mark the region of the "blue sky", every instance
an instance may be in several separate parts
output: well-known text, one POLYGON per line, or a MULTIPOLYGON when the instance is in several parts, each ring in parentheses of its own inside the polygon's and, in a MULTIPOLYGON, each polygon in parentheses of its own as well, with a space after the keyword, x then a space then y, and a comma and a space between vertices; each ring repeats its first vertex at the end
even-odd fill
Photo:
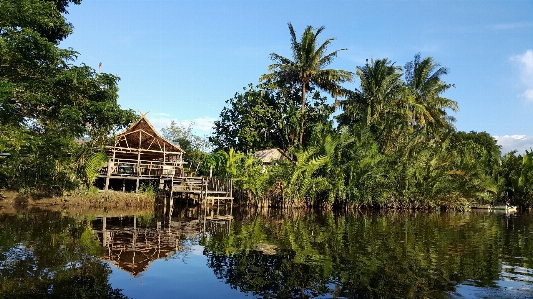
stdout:
MULTIPOLYGON (((197 134, 209 134, 209 128, 229 99, 250 83, 256 84, 270 63, 269 54, 273 52, 290 58, 290 37, 286 23, 292 22, 298 37, 307 25, 326 27, 318 41, 334 36, 330 51, 346 47, 329 67, 353 71, 368 59, 387 58, 402 67, 418 53, 424 57, 431 56, 450 72, 443 80, 456 86, 444 95, 458 102, 460 110, 455 116, 457 129, 464 131, 485 131, 494 136, 505 152, 515 149, 522 151, 533 146, 533 18, 533 1, 294 1, 238 0, 220 1, 198 0, 194 1, 120 0, 84 0, 81 5, 70 7, 67 20, 75 25, 74 33, 60 46, 71 47, 80 53, 78 61, 96 68, 102 61, 102 71, 120 76, 119 102, 122 107, 149 112, 148 117, 157 128, 166 127, 171 119, 181 123, 194 122, 197 134)), ((357 86, 355 82, 345 86, 353 88, 357 86)))

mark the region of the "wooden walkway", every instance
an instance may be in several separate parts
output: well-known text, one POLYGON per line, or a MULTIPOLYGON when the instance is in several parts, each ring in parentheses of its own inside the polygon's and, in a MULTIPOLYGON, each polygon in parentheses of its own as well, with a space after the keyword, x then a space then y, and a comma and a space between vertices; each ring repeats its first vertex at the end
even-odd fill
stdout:
POLYGON ((226 204, 227 203, 233 204, 233 191, 231 178, 222 178, 186 177, 174 177, 170 178, 162 178, 160 188, 169 194, 171 199, 178 198, 191 199, 196 203, 201 203, 213 205, 222 203, 226 204))

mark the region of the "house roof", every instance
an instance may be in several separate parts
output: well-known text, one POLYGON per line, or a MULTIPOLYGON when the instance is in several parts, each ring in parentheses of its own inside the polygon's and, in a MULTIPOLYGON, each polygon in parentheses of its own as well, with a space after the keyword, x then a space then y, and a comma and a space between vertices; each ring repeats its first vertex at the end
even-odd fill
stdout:
POLYGON ((167 140, 159 134, 145 116, 143 116, 134 123, 126 130, 118 135, 114 147, 131 150, 137 150, 149 152, 153 152, 154 154, 163 153, 170 155, 179 155, 185 153, 185 151, 179 147, 179 145, 174 144, 167 140))
POLYGON ((255 152, 254 155, 264 163, 271 163, 278 160, 282 159, 286 159, 291 160, 284 152, 284 151, 278 148, 270 148, 272 149, 267 149, 255 152))

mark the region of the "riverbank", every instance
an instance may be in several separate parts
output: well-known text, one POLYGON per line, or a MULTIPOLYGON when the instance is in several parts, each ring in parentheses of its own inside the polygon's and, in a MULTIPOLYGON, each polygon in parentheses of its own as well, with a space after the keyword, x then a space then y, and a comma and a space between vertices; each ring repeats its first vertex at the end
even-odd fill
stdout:
POLYGON ((150 193, 128 193, 116 191, 82 192, 75 193, 58 196, 52 196, 42 193, 26 193, 24 194, 14 191, 5 190, 7 191, 0 191, 0 205, 11 205, 15 206, 20 205, 50 206, 65 207, 100 208, 114 209, 119 208, 153 208, 155 201, 155 195, 150 193))

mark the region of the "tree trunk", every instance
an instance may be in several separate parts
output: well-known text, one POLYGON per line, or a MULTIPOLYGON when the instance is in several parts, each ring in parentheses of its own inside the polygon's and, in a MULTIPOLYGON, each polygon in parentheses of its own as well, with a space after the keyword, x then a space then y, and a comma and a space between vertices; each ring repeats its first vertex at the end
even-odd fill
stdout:
POLYGON ((301 147, 303 144, 304 126, 304 115, 306 99, 306 91, 305 84, 306 83, 302 84, 302 94, 301 113, 301 130, 300 132, 299 143, 301 147))

